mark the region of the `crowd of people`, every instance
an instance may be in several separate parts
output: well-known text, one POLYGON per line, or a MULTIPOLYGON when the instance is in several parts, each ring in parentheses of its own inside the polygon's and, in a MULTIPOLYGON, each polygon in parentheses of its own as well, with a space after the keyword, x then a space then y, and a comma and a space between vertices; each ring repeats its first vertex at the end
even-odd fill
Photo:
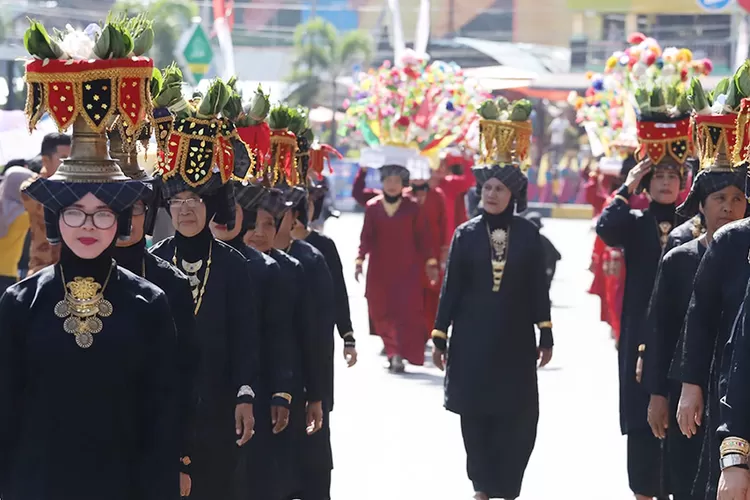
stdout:
MULTIPOLYGON (((748 138, 746 127, 748 103, 706 111, 698 108, 661 106, 643 102, 632 128, 604 123, 601 136, 613 140, 587 185, 588 196, 595 212, 597 237, 590 267, 595 277, 589 291, 601 299, 600 319, 609 324, 618 351, 620 428, 627 439, 627 469, 630 488, 637 499, 712 500, 743 500, 750 495, 747 422, 750 417, 747 394, 748 385, 745 305, 748 280, 748 192, 746 159, 748 138)), ((684 82, 662 79, 646 82, 654 73, 633 79, 632 86, 651 85, 647 92, 660 92, 663 88, 686 93, 684 82)), ((609 92, 607 117, 627 116, 628 99, 617 100, 609 92)), ((689 91, 693 102, 703 94, 700 82, 695 78, 689 91)), ((591 94, 597 108, 601 102, 591 94)), ((625 78, 633 77, 623 68, 625 78)))

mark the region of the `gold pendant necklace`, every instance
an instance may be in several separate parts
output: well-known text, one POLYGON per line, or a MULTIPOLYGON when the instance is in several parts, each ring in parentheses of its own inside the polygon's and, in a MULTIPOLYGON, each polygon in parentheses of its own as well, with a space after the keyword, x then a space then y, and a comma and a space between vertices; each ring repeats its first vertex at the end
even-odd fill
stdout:
MULTIPOLYGON (((203 298, 209 277, 212 260, 212 256, 213 240, 211 240, 209 248, 208 258, 206 262, 206 267, 202 285, 199 290, 200 281, 196 273, 202 268, 203 261, 192 263, 186 262, 183 258, 181 261, 183 270, 187 272, 186 265, 195 270, 195 274, 188 276, 192 288, 194 304, 195 302, 194 316, 197 316, 202 304, 203 298)), ((177 248, 175 247, 173 258, 173 264, 177 267, 177 248)))
POLYGON ((101 318, 105 318, 111 316, 113 309, 112 303, 102 297, 109 281, 112 271, 115 266, 113 261, 103 286, 96 283, 92 277, 76 277, 70 282, 66 283, 65 277, 62 265, 60 265, 60 272, 65 292, 64 299, 56 304, 54 310, 55 315, 60 318, 65 318, 63 325, 65 332, 75 336, 76 344, 83 349, 87 349, 93 344, 94 336, 102 331, 103 325, 101 318))
POLYGON ((487 233, 491 249, 491 261, 493 276, 493 292, 499 292, 503 276, 507 258, 507 254, 509 239, 509 229, 497 229, 490 231, 489 225, 486 224, 487 233))

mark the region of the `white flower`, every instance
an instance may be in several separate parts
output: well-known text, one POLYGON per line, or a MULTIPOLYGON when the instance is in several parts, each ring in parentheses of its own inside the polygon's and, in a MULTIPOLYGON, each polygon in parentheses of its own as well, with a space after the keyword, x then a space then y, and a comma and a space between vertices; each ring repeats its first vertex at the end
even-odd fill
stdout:
POLYGON ((86 60, 93 57, 95 42, 90 36, 83 32, 75 30, 71 25, 66 25, 66 31, 62 39, 58 44, 63 51, 70 59, 79 60, 86 60))

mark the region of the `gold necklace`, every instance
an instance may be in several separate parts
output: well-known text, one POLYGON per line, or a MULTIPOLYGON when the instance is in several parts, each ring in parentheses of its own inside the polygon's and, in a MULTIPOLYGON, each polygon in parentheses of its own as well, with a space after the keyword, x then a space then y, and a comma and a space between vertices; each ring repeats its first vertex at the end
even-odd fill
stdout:
MULTIPOLYGON (((213 240, 211 240, 209 248, 208 258, 206 262, 206 268, 201 288, 197 294, 194 289, 193 298, 195 303, 194 316, 197 316, 202 304, 203 298, 209 277, 212 260, 212 256, 213 240)), ((177 267, 177 249, 175 245, 175 249, 173 257, 173 264, 177 267)), ((185 263, 184 258, 181 263, 185 263)), ((201 262, 201 268, 202 266, 202 260, 201 262)))
POLYGON ((493 277, 493 285, 492 292, 499 292, 503 276, 507 258, 507 252, 509 244, 509 236, 510 228, 506 229, 496 229, 490 232, 489 224, 485 224, 490 245, 490 252, 493 277))
POLYGON ((80 348, 87 349, 93 344, 94 335, 102 331, 103 323, 99 316, 103 318, 111 316, 113 309, 112 303, 102 297, 115 266, 114 261, 110 267, 109 271, 103 286, 96 283, 92 277, 75 277, 73 281, 66 284, 63 268, 60 264, 60 272, 65 294, 64 299, 55 305, 54 312, 57 317, 65 319, 63 327, 66 332, 75 336, 76 343, 80 348))

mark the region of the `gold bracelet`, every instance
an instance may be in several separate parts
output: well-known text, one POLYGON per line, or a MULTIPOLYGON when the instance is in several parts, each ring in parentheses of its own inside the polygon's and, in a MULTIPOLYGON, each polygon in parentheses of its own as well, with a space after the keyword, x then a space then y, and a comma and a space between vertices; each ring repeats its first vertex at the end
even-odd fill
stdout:
POLYGON ((616 201, 618 199, 624 202, 625 204, 629 204, 629 200, 623 196, 618 194, 618 195, 615 196, 616 201))
POLYGON ((355 264, 358 266, 362 266, 364 262, 364 259, 362 258, 358 258, 355 260, 355 264))
POLYGON ((438 338, 446 340, 448 339, 448 334, 440 330, 434 329, 431 334, 432 339, 433 338, 438 338))
POLYGON ((740 454, 747 457, 750 453, 750 443, 746 440, 741 438, 735 437, 728 437, 723 440, 721 444, 720 451, 722 456, 729 454, 735 453, 740 454))
POLYGON ((292 397, 289 393, 279 392, 281 393, 277 393, 273 394, 273 397, 279 397, 285 399, 290 405, 292 401, 292 397))
POLYGON ((437 266, 438 264, 438 260, 434 258, 431 258, 427 260, 426 265, 429 266, 437 266))
POLYGON ((185 456, 180 459, 180 461, 183 465, 188 466, 191 464, 191 460, 189 456, 185 456))
POLYGON ((639 355, 642 355, 646 350, 646 344, 640 344, 638 347, 638 351, 639 355))
POLYGON ((548 328, 552 329, 551 328, 553 327, 553 323, 550 321, 544 321, 537 324, 537 325, 539 329, 548 328))

